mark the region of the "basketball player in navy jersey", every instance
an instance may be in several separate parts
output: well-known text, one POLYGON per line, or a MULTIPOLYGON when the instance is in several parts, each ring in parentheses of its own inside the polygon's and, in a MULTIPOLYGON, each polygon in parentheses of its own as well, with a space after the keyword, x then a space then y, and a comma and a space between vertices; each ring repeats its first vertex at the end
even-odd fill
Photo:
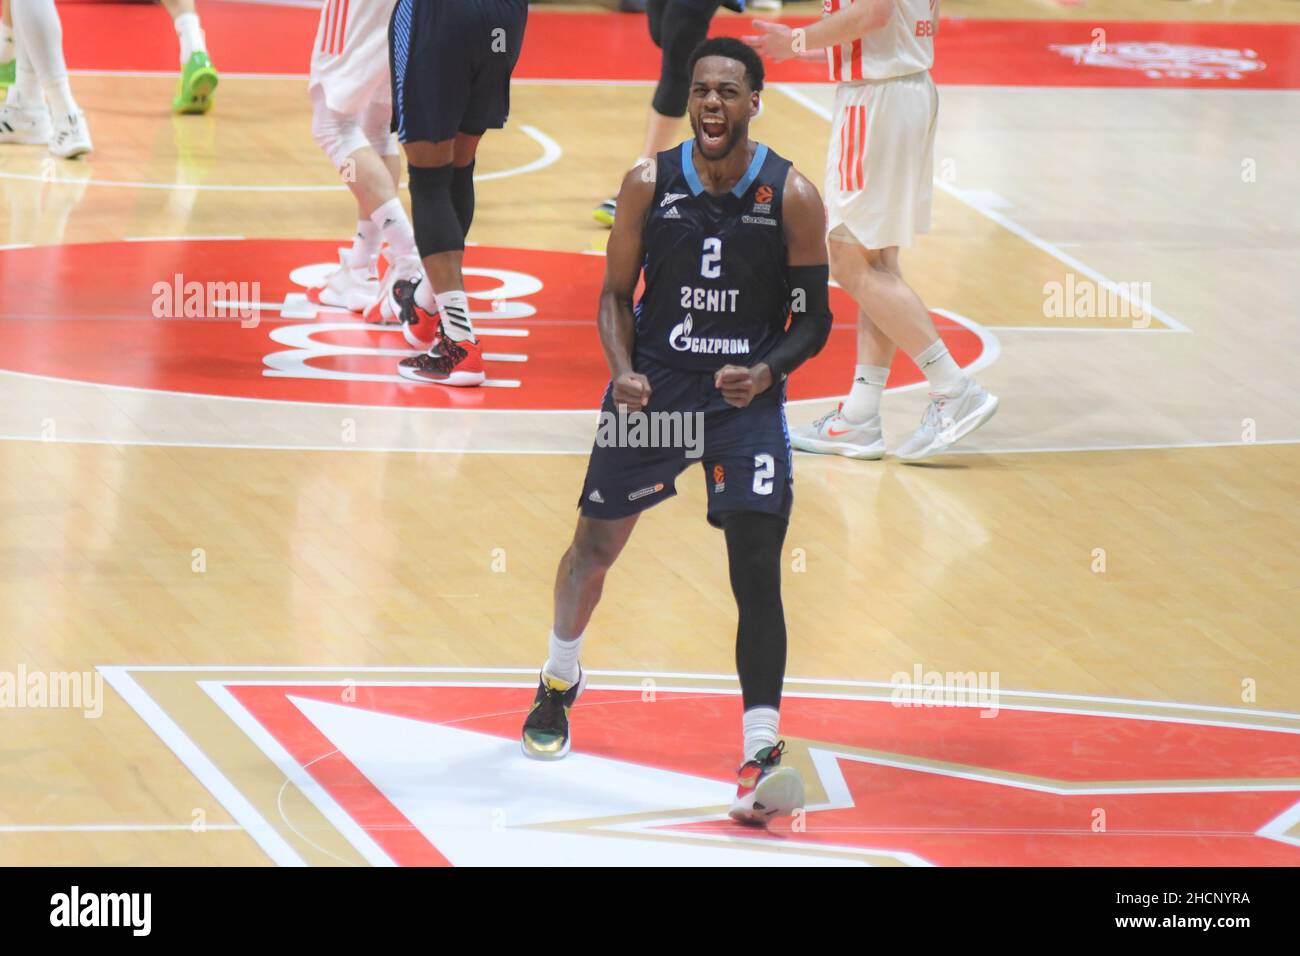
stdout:
POLYGON ((697 458, 704 464, 709 522, 725 534, 731 583, 739 612, 736 657, 744 709, 741 765, 732 818, 757 824, 802 807, 803 785, 796 770, 781 766, 778 715, 786 659, 786 635, 780 591, 780 559, 792 501, 791 455, 784 412, 785 377, 824 346, 831 323, 822 201, 816 189, 786 160, 748 137, 749 120, 758 112, 763 73, 760 57, 734 38, 713 38, 699 45, 690 58, 689 114, 694 137, 626 174, 619 194, 617 218, 608 244, 598 326, 612 377, 601 408, 603 421, 621 413, 701 415, 703 447, 629 447, 597 438, 579 501, 580 516, 574 538, 558 567, 549 654, 522 735, 523 752, 534 759, 558 759, 570 750, 569 712, 586 680, 578 660, 583 637, 606 576, 643 511, 675 495, 674 479, 697 458), (632 297, 644 268, 645 292, 634 310, 632 297))
POLYGON ((395 0, 389 31, 394 127, 407 159, 414 237, 424 272, 395 263, 403 273, 393 281, 386 311, 400 318, 405 336, 428 350, 400 361, 398 371, 407 380, 459 387, 480 386, 485 380, 481 345, 474 334, 462 269, 464 247, 475 209, 473 173, 479 142, 487 130, 503 128, 508 117, 511 74, 520 56, 528 11, 527 0, 395 0))

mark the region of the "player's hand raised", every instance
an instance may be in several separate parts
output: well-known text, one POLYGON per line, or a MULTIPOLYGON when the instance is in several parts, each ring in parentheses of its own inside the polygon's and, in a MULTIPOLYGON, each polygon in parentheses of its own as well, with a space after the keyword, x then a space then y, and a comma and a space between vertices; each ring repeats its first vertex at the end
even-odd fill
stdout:
POLYGON ((724 366, 715 373, 715 385, 729 404, 739 408, 747 407, 755 396, 767 390, 772 384, 771 372, 766 364, 760 363, 752 368, 733 365, 724 366))
POLYGON ((784 24, 755 19, 751 22, 752 26, 762 31, 759 35, 747 35, 742 38, 744 42, 774 62, 779 63, 797 56, 801 56, 805 51, 803 47, 804 29, 793 30, 784 24))
POLYGON ((651 389, 650 383, 644 374, 633 372, 626 372, 615 379, 613 389, 613 400, 616 406, 626 406, 629 411, 640 411, 648 405, 651 389))

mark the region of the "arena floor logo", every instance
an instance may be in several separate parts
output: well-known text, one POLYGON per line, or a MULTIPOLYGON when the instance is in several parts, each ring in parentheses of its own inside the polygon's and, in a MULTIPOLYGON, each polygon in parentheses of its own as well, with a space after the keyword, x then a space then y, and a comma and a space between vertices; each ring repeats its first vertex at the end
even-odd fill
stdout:
MULTIPOLYGON (((408 382, 396 374, 397 359, 411 353, 397 328, 366 325, 351 313, 315 305, 305 294, 338 260, 334 243, 275 239, 231 240, 202 239, 117 242, 14 248, 0 251, 0 284, 24 293, 6 296, 0 308, 0 368, 58 379, 203 395, 354 405, 507 409, 594 410, 608 375, 594 324, 604 259, 600 255, 475 246, 467 252, 467 284, 477 330, 483 337, 490 388, 457 390, 408 382), (205 295, 206 316, 187 308, 170 317, 156 317, 158 283, 185 289, 257 289, 260 302, 234 302, 205 295), (51 277, 34 286, 29 276, 51 277)), ((854 304, 841 290, 831 290, 837 321, 826 350, 791 381, 791 399, 831 397, 850 380, 854 361, 854 304)), ((974 328, 936 312, 941 333, 962 366, 985 354, 984 341, 974 328)), ((921 381, 920 374, 904 356, 892 371, 891 388, 921 381)))
POLYGON ((1300 864, 1300 756, 1294 747, 1295 727, 1246 710, 1000 691, 997 717, 982 718, 980 706, 897 707, 892 685, 790 679, 781 715, 788 760, 805 775, 807 811, 766 831, 739 826, 725 817, 734 782, 741 703, 732 679, 705 675, 594 674, 574 712, 574 751, 562 763, 538 763, 519 754, 518 733, 536 678, 522 669, 102 667, 105 677, 275 861, 283 864, 512 865, 1291 865, 1300 864))
POLYGON ((1266 66, 1253 49, 1236 49, 1161 42, 1118 42, 1097 44, 1049 45, 1050 49, 1072 60, 1079 65, 1140 71, 1147 77, 1154 79, 1240 79, 1246 74, 1264 71, 1266 66))

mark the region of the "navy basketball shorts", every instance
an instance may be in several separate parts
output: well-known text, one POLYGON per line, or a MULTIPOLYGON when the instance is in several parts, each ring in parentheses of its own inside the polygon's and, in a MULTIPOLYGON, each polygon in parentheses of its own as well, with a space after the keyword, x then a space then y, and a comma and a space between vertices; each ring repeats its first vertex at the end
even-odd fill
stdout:
POLYGON ((528 9, 527 0, 398 0, 390 20, 389 45, 392 81, 393 127, 401 143, 450 140, 458 133, 480 136, 485 130, 503 128, 508 117, 510 77, 521 52, 528 9))
POLYGON ((788 520, 793 504, 792 458, 784 409, 784 384, 776 384, 742 409, 727 404, 713 384, 713 373, 686 372, 638 361, 637 371, 647 376, 651 386, 649 405, 640 413, 620 413, 613 403, 612 384, 606 389, 596 436, 579 502, 581 515, 599 519, 617 519, 635 514, 676 495, 675 479, 693 464, 701 464, 706 488, 708 522, 719 528, 726 513, 744 511, 772 514, 788 520))

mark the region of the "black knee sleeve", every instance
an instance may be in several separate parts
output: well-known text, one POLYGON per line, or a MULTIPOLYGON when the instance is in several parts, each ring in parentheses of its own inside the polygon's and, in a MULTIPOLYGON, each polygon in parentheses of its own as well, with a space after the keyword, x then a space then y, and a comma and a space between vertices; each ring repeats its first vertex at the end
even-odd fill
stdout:
POLYGON ((685 115, 690 86, 690 77, 688 73, 688 61, 696 46, 705 39, 711 18, 718 4, 713 3, 702 6, 680 0, 670 0, 661 16, 659 44, 662 50, 661 73, 652 102, 654 110, 663 116, 678 117, 685 115))
POLYGON ((787 641, 780 587, 780 567, 787 522, 778 516, 754 512, 734 512, 722 519, 728 554, 730 578, 739 613, 736 649, 736 662, 745 710, 760 706, 779 708, 785 670, 787 641))
POLYGON ((464 250, 464 234, 452 199, 451 188, 454 172, 453 167, 448 164, 435 167, 408 166, 409 185, 412 207, 413 229, 421 258, 443 252, 464 250))
POLYGON ((466 167, 455 167, 451 182, 451 200, 461 227, 463 237, 467 238, 473 217, 475 205, 475 195, 473 177, 475 162, 471 161, 466 167))

